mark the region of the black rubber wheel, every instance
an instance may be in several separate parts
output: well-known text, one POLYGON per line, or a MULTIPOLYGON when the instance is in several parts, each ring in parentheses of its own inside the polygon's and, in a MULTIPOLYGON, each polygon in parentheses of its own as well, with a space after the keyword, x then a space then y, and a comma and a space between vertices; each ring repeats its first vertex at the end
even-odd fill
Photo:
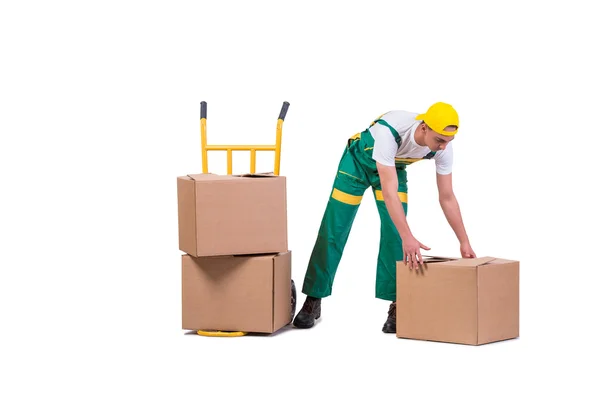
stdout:
POLYGON ((295 317, 297 298, 296 289, 295 284, 293 278, 291 281, 291 317, 290 322, 293 321, 294 315, 295 317))

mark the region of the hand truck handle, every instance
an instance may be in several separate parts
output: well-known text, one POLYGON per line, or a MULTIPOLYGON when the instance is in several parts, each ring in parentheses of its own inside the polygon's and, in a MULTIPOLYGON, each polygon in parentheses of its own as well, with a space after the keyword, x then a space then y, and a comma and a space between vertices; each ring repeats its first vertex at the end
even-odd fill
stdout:
POLYGON ((201 104, 200 114, 201 114, 200 118, 207 118, 207 103, 204 101, 202 101, 201 104))
POLYGON ((284 120, 290 103, 286 101, 284 101, 279 115, 279 119, 284 120))

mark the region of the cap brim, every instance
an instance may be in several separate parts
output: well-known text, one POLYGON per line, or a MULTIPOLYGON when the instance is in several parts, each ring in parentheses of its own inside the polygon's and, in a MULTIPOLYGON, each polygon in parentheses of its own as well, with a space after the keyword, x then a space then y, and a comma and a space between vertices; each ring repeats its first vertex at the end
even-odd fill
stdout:
POLYGON ((415 119, 416 120, 424 120, 424 118, 426 114, 420 114, 416 116, 415 119))
POLYGON ((448 137, 456 135, 458 131, 458 129, 457 129, 453 131, 445 131, 443 130, 440 132, 434 130, 435 132, 444 136, 448 136, 448 137))

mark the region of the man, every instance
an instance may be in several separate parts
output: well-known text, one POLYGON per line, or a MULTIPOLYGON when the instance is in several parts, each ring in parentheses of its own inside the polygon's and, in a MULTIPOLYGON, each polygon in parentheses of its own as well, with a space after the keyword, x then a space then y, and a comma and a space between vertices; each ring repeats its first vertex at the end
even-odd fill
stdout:
POLYGON ((371 123, 369 128, 353 136, 349 139, 340 162, 328 203, 321 223, 316 242, 309 261, 302 290, 308 296, 293 323, 297 328, 310 328, 321 315, 321 299, 331 294, 334 279, 346 242, 363 195, 367 188, 372 187, 381 221, 380 241, 376 277, 376 298, 391 301, 387 318, 382 330, 386 333, 396 333, 396 261, 402 259, 409 269, 423 267, 421 249, 431 250, 413 236, 406 219, 407 205, 407 166, 420 160, 433 159, 435 163, 440 204, 447 220, 459 240, 461 256, 465 258, 475 257, 464 227, 459 207, 452 188, 452 142, 459 129, 459 116, 451 105, 439 102, 432 105, 424 115, 403 111, 390 111, 371 123))

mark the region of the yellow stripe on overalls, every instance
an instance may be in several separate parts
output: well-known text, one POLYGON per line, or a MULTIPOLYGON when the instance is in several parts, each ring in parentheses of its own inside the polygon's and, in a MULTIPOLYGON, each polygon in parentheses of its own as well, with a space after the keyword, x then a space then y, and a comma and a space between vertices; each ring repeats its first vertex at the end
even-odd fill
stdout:
MULTIPOLYGON (((407 203, 407 193, 403 192, 398 192, 398 196, 401 202, 406 203, 407 203)), ((376 200, 380 201, 384 201, 384 198, 381 190, 375 190, 376 200)))
POLYGON ((361 204, 362 196, 358 196, 349 194, 350 193, 343 192, 335 188, 334 187, 332 194, 332 198, 346 204, 353 205, 357 205, 361 204))

